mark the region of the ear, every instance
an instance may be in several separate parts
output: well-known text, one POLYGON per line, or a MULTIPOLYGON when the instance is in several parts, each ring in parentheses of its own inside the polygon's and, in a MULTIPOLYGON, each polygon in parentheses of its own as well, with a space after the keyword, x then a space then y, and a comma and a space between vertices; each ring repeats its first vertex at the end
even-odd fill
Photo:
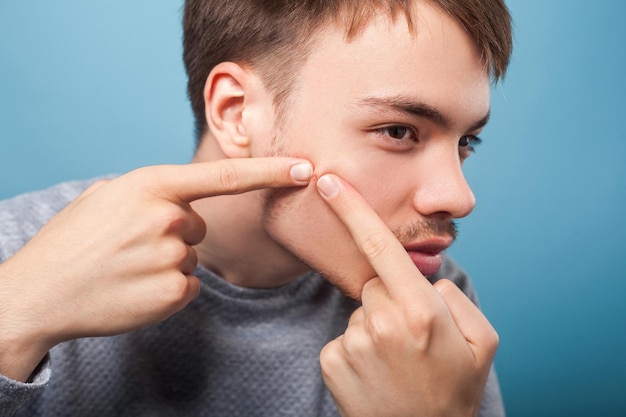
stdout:
POLYGON ((238 64, 231 62, 222 62, 213 68, 204 87, 205 114, 210 132, 226 156, 230 158, 243 158, 251 156, 250 145, 250 139, 243 120, 243 114, 246 104, 246 90, 250 74, 238 64))

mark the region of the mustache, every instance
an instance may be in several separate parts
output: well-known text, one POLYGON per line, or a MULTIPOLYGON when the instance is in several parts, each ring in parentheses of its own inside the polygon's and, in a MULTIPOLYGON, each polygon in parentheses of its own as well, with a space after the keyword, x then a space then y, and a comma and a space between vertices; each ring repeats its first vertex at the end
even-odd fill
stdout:
POLYGON ((391 230, 400 242, 409 242, 429 237, 446 235, 452 237, 453 241, 457 239, 458 233, 458 225, 452 220, 423 219, 391 230))

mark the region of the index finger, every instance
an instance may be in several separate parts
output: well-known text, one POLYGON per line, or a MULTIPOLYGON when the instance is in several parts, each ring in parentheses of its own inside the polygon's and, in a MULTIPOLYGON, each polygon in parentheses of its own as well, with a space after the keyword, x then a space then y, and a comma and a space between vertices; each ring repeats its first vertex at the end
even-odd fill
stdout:
POLYGON ((301 159, 282 157, 264 157, 260 158, 227 159, 208 162, 201 162, 184 165, 167 165, 148 167, 155 172, 150 172, 151 177, 166 194, 183 201, 189 202, 203 198, 227 194, 236 194, 259 189, 303 186, 308 184, 313 172, 311 162, 301 159))
POLYGON ((433 288, 415 265, 400 242, 374 210, 357 191, 333 174, 325 174, 318 180, 317 186, 322 196, 350 232, 358 247, 374 269, 392 298, 397 300, 408 299, 415 300, 415 290, 433 292, 433 288))

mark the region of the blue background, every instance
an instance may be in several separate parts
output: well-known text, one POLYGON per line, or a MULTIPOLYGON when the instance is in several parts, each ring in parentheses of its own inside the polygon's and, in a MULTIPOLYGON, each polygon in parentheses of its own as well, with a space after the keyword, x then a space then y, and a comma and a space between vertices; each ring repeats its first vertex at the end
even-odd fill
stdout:
MULTIPOLYGON (((496 359, 509 416, 626 416, 626 255, 626 222, 620 217, 626 206, 625 178, 626 132, 626 24, 626 3, 619 0, 508 0, 515 20, 515 53, 506 82, 493 88, 492 121, 482 136, 485 142, 465 169, 479 201, 474 214, 461 222, 461 237, 452 252, 474 278, 485 311, 501 335, 501 346, 496 359)), ((185 77, 181 60, 180 1, 149 0, 90 2, 79 0, 3 0, 0 7, 0 198, 48 186, 60 181, 125 171, 147 164, 187 162, 193 153, 193 125, 185 93, 185 77)))

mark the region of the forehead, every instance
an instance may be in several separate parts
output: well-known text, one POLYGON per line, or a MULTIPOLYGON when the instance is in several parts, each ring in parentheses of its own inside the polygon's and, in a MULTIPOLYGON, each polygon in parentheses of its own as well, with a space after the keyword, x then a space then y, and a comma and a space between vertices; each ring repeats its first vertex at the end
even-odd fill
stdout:
POLYGON ((476 45, 456 21, 440 9, 426 2, 415 2, 413 27, 409 25, 404 15, 400 14, 393 18, 385 14, 379 14, 371 18, 359 33, 350 39, 346 37, 345 28, 329 25, 322 29, 315 37, 308 59, 301 68, 300 79, 302 86, 314 86, 314 91, 308 91, 323 99, 329 93, 342 94, 345 99, 352 97, 356 101, 370 97, 389 96, 410 97, 458 116, 474 119, 488 113, 490 78, 476 45))

